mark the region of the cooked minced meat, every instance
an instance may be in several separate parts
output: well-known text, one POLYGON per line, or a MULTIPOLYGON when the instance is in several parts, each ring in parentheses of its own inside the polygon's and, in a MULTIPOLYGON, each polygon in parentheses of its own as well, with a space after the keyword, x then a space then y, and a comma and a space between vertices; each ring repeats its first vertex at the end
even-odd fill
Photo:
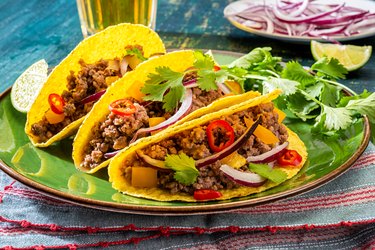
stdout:
POLYGON ((120 64, 119 59, 109 60, 103 60, 103 59, 93 64, 87 64, 82 60, 80 60, 81 69, 76 76, 72 70, 67 78, 67 88, 61 95, 65 102, 64 111, 65 118, 62 122, 55 124, 50 124, 44 117, 40 122, 33 124, 31 130, 34 135, 38 137, 38 142, 46 141, 72 122, 86 115, 91 109, 93 105, 92 102, 83 104, 79 102, 87 97, 107 88, 106 77, 113 76, 121 77, 120 67, 113 67, 113 65, 120 64), (109 67, 109 63, 112 65, 109 67))
MULTIPOLYGON (((143 149, 144 154, 158 160, 164 160, 167 154, 178 154, 182 152, 196 160, 204 158, 214 154, 210 148, 207 141, 206 130, 207 125, 202 125, 190 130, 184 131, 158 143, 149 146, 143 149)), ((159 187, 170 190, 172 193, 183 192, 191 193, 195 190, 204 188, 217 190, 225 188, 228 189, 238 186, 235 183, 225 177, 219 170, 221 164, 219 160, 217 162, 199 169, 199 176, 195 184, 189 185, 184 185, 174 180, 173 173, 158 172, 159 176, 158 183, 159 187)), ((240 137, 247 129, 244 119, 246 117, 256 121, 258 116, 262 117, 260 124, 273 132, 279 138, 280 144, 286 141, 288 137, 286 127, 282 124, 278 124, 278 114, 273 111, 273 103, 268 103, 247 109, 249 110, 239 112, 223 118, 234 128, 236 139, 240 137)), ((245 157, 258 155, 270 150, 273 147, 264 143, 252 134, 249 139, 237 152, 245 157)), ((245 168, 241 171, 247 171, 245 168)))
MULTIPOLYGON (((93 168, 97 166, 105 160, 104 155, 105 153, 110 152, 124 148, 127 146, 137 130, 143 127, 148 127, 149 122, 148 121, 150 117, 163 117, 167 119, 174 114, 163 111, 163 102, 156 102, 144 103, 144 107, 134 101, 136 100, 132 99, 130 100, 137 105, 136 117, 131 116, 123 119, 132 121, 125 124, 119 123, 118 125, 113 119, 120 119, 120 117, 111 113, 101 125, 99 126, 90 142, 90 146, 87 148, 84 160, 81 164, 82 167, 87 168, 93 168), (127 129, 124 127, 129 126, 127 129)), ((189 112, 192 112, 197 109, 208 105, 215 100, 221 97, 222 93, 219 91, 203 91, 198 88, 193 88, 193 105, 189 112)))

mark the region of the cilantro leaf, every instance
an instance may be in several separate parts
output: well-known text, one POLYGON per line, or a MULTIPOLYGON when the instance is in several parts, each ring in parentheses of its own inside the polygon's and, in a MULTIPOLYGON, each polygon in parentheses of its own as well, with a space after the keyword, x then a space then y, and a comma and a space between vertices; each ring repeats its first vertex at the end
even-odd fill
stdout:
POLYGON ((372 94, 366 97, 367 98, 354 99, 349 101, 346 107, 347 109, 355 111, 363 115, 367 115, 369 119, 372 123, 375 123, 375 93, 372 93, 372 94))
POLYGON ((165 165, 175 171, 174 177, 176 181, 177 181, 185 185, 189 185, 193 184, 196 180, 199 174, 199 172, 195 166, 195 160, 192 158, 183 153, 178 154, 180 155, 168 155, 165 159, 165 165))
POLYGON ((345 79, 345 76, 348 72, 346 68, 335 58, 328 59, 327 57, 323 57, 320 59, 311 66, 311 69, 315 71, 319 72, 324 75, 327 75, 333 78, 338 79, 345 79))
POLYGON ((279 184, 287 180, 287 174, 283 170, 276 168, 271 168, 269 165, 265 164, 258 164, 250 163, 249 165, 249 169, 253 172, 259 175, 276 183, 279 184))
POLYGON ((143 56, 143 52, 138 48, 137 47, 134 47, 126 49, 126 55, 133 55, 135 56, 142 61, 146 61, 148 59, 143 56))
POLYGON ((281 61, 281 58, 277 57, 273 57, 271 53, 270 54, 271 48, 267 47, 263 47, 265 48, 256 48, 251 51, 247 54, 239 58, 227 66, 230 68, 236 67, 240 68, 244 68, 251 71, 252 70, 258 71, 262 69, 268 69, 272 70, 276 68, 276 64, 281 61))
POLYGON ((316 82, 315 77, 312 75, 297 62, 293 61, 291 61, 287 63, 286 64, 282 72, 281 71, 281 76, 284 78, 300 82, 304 88, 305 85, 306 86, 313 84, 316 82))
POLYGON ((185 89, 182 82, 184 75, 183 73, 173 71, 167 67, 163 66, 161 67, 157 67, 156 70, 157 74, 152 73, 148 75, 149 78, 146 82, 144 86, 140 91, 145 94, 144 100, 163 101, 163 108, 167 111, 173 111, 177 106, 179 101, 183 99, 185 93, 185 89))
POLYGON ((280 89, 284 92, 282 93, 287 96, 293 94, 298 90, 298 85, 299 87, 300 83, 292 80, 280 78, 269 77, 266 81, 263 82, 263 89, 268 93, 276 89, 280 89))
POLYGON ((311 113, 321 107, 316 103, 305 98, 307 97, 299 93, 295 93, 297 94, 290 95, 287 100, 287 106, 288 110, 292 111, 295 115, 304 121, 314 118, 318 115, 317 114, 313 114, 311 113))
POLYGON ((341 88, 337 86, 331 84, 325 83, 323 83, 323 87, 321 93, 320 99, 322 103, 331 107, 336 107, 336 104, 340 97, 340 94, 341 88))
POLYGON ((328 105, 323 105, 321 114, 316 118, 316 122, 321 123, 325 125, 323 126, 329 130, 338 130, 347 128, 351 123, 352 121, 351 115, 351 111, 349 109, 342 107, 337 108, 326 106, 328 105))
POLYGON ((194 67, 197 68, 197 74, 198 76, 197 83, 201 89, 206 91, 213 90, 217 90, 216 77, 215 71, 213 69, 215 64, 213 58, 208 54, 203 54, 203 53, 199 51, 195 51, 194 54, 195 58, 194 67))
POLYGON ((315 98, 320 97, 322 91, 324 87, 324 84, 323 83, 319 81, 320 82, 315 83, 315 84, 308 87, 307 87, 305 91, 311 96, 315 98))

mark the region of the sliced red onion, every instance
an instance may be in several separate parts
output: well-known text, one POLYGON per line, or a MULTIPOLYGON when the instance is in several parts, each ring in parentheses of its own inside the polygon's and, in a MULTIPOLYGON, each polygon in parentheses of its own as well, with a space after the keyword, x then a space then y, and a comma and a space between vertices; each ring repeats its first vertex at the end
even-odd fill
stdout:
POLYGON ((120 64, 120 68, 121 74, 122 76, 127 72, 129 63, 128 62, 125 57, 121 60, 120 64))
POLYGON ((104 158, 107 159, 109 159, 113 157, 118 153, 121 151, 119 150, 111 152, 109 152, 104 154, 104 158))
POLYGON ((289 144, 287 141, 282 144, 277 146, 271 150, 267 152, 260 155, 255 156, 251 156, 247 157, 246 161, 248 162, 259 163, 267 163, 273 161, 279 157, 284 153, 286 149, 289 144))
POLYGON ((185 87, 186 88, 191 88, 196 87, 198 86, 197 81, 197 79, 196 78, 183 82, 183 84, 185 87))
POLYGON ((157 169, 165 170, 169 170, 172 171, 172 170, 166 167, 164 161, 154 159, 149 156, 144 154, 141 150, 137 150, 139 151, 136 151, 137 155, 148 165, 157 169))
POLYGON ((246 172, 242 172, 224 164, 220 168, 220 169, 226 177, 240 185, 251 187, 258 187, 264 184, 267 180, 267 179, 255 173, 246 172))
POLYGON ((177 112, 172 116, 168 119, 155 126, 146 128, 142 128, 137 131, 130 142, 130 143, 134 142, 137 138, 139 134, 146 133, 148 133, 163 129, 175 123, 190 111, 192 104, 193 99, 193 95, 191 89, 186 89, 185 98, 177 112))
POLYGON ((217 83, 218 88, 225 94, 229 94, 233 92, 224 84, 226 83, 217 83))
POLYGON ((196 168, 200 168, 213 163, 229 155, 238 149, 248 140, 255 130, 260 123, 261 119, 259 118, 258 120, 254 122, 254 124, 245 131, 246 132, 232 144, 228 147, 217 153, 202 159, 197 160, 196 163, 196 168))
POLYGON ((95 93, 95 94, 88 96, 80 101, 79 103, 81 104, 85 104, 90 102, 97 101, 106 91, 107 90, 102 90, 100 91, 95 93))

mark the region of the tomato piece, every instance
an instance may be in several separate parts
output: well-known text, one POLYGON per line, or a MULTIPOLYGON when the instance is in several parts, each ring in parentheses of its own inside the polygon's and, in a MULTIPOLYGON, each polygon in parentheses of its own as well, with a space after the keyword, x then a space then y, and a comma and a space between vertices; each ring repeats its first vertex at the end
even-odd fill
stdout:
POLYGON ((211 149, 215 152, 219 152, 224 149, 231 145, 234 142, 235 138, 234 130, 230 124, 227 121, 223 120, 218 120, 211 122, 207 127, 206 132, 208 140, 208 143, 211 149))
POLYGON ((218 198, 222 196, 222 194, 218 191, 210 189, 201 189, 199 190, 195 190, 194 193, 194 199, 199 200, 210 200, 218 198))
POLYGON ((283 155, 278 158, 277 157, 277 161, 278 165, 283 166, 298 166, 302 161, 302 156, 295 150, 286 150, 286 151, 283 155))
POLYGON ((63 109, 65 104, 65 103, 63 99, 59 94, 53 93, 49 95, 48 100, 50 106, 52 111, 57 114, 61 114, 65 111, 63 109))
POLYGON ((128 116, 136 112, 136 108, 132 101, 131 101, 127 99, 120 99, 113 102, 109 105, 109 110, 113 113, 122 116, 128 116))

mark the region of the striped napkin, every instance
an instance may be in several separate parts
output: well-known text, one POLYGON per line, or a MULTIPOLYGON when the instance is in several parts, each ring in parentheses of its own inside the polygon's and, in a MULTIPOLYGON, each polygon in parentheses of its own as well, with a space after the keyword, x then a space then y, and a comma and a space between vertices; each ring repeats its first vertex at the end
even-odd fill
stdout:
POLYGON ((347 172, 322 187, 301 195, 271 203, 221 214, 187 216, 179 217, 132 215, 96 210, 65 203, 34 191, 15 181, 1 172, 0 177, 0 249, 101 249, 105 247, 109 249, 177 249, 290 249, 366 249, 375 248, 375 147, 371 142, 365 152, 347 172))

